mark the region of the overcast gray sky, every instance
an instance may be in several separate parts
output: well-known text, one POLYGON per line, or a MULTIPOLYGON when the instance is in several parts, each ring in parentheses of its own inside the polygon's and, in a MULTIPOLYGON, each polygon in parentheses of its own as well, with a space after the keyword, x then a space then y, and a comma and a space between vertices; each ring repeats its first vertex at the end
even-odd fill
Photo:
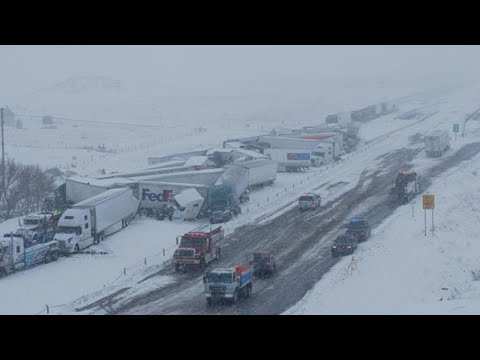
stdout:
POLYGON ((480 46, 418 46, 0 46, 1 93, 14 93, 18 95, 54 84, 72 76, 87 76, 94 75, 109 76, 120 80, 154 84, 181 93, 210 92, 220 94, 224 92, 247 93, 258 88, 274 90, 277 86, 288 86, 288 81, 309 82, 360 80, 368 81, 418 79, 422 77, 464 79, 479 77, 480 46))

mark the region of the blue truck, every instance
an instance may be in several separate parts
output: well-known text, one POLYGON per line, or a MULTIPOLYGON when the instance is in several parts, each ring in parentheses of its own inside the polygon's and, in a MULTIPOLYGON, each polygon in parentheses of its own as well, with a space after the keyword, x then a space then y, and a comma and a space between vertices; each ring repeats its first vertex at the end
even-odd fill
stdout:
POLYGON ((207 214, 211 224, 221 223, 230 221, 233 217, 241 213, 241 209, 239 205, 239 201, 235 196, 233 187, 230 185, 215 185, 209 190, 208 197, 208 209, 207 214))

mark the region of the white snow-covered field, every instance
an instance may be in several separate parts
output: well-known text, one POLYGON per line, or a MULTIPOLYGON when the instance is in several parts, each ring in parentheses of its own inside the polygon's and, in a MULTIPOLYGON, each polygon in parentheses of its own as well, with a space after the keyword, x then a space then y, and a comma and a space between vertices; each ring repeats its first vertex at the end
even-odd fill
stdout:
MULTIPOLYGON (((91 248, 108 252, 108 255, 92 255, 82 254, 60 259, 56 262, 40 266, 8 276, 0 281, 0 314, 32 314, 44 311, 46 305, 63 305, 49 310, 53 313, 70 313, 77 307, 127 286, 131 286, 146 276, 155 273, 165 261, 170 261, 175 244, 175 237, 204 223, 180 223, 137 218, 130 226, 106 239, 104 243, 91 248), (122 274, 126 266, 127 274, 122 274)), ((28 130, 8 129, 8 139, 14 139, 7 147, 8 154, 22 161, 39 163, 45 166, 60 164, 64 170, 73 162, 77 167, 69 169, 84 174, 95 174, 100 167, 110 171, 130 170, 147 167, 146 156, 160 156, 219 145, 225 138, 245 136, 271 129, 271 124, 256 122, 256 128, 247 128, 234 122, 220 129, 203 124, 207 129, 207 133, 194 133, 193 127, 173 130, 144 128, 137 133, 128 127, 105 126, 96 124, 73 127, 72 123, 65 122, 57 125, 58 129, 42 129, 33 118, 31 125, 24 123, 28 130), (104 143, 107 149, 116 149, 118 153, 104 153, 68 147, 97 146, 104 143)), ((252 192, 250 203, 243 205, 243 214, 224 226, 227 234, 239 226, 258 219, 265 221, 277 210, 295 202, 299 193, 312 190, 324 184, 345 183, 330 189, 325 186, 318 191, 325 201, 332 200, 355 185, 362 170, 367 167, 374 168, 377 156, 406 145, 409 136, 417 132, 424 132, 435 126, 441 126, 450 129, 452 121, 451 111, 458 119, 473 110, 480 100, 471 89, 447 97, 448 105, 434 105, 441 113, 422 123, 357 153, 347 156, 344 160, 325 169, 314 169, 304 174, 279 174, 274 186, 252 192), (457 100, 466 96, 467 100, 459 104, 457 100)), ((367 123, 362 131, 366 139, 373 138, 408 124, 405 120, 395 120, 390 116, 367 123)), ((156 276, 132 288, 126 295, 156 287, 160 287, 174 280, 167 277, 156 276)), ((16 219, 0 224, 0 233, 15 229, 16 219)), ((298 126, 312 125, 311 118, 298 126)), ((414 108, 416 103, 404 105, 414 108)), ((323 122, 323 118, 314 123, 323 122)))

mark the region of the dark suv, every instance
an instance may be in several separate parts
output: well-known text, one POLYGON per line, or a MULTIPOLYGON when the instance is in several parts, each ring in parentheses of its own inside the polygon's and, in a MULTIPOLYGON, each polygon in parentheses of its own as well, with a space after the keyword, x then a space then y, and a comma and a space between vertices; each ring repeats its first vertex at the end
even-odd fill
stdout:
POLYGON ((332 256, 336 257, 340 255, 344 255, 351 254, 356 250, 358 242, 356 237, 351 234, 345 234, 337 237, 334 241, 334 243, 331 248, 332 256))
POLYGON ((359 242, 367 240, 370 236, 370 227, 368 221, 362 218, 358 217, 353 217, 355 218, 350 219, 348 223, 345 225, 346 229, 346 234, 350 234, 355 236, 359 242))

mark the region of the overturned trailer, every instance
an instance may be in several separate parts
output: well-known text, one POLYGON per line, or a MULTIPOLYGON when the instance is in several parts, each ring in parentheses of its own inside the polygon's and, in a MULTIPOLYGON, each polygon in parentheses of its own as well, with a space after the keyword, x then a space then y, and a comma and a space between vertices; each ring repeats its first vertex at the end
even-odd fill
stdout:
POLYGON ((205 201, 205 198, 201 196, 197 190, 193 188, 190 188, 185 190, 174 196, 174 200, 176 207, 176 209, 173 215, 173 219, 180 220, 192 220, 196 219, 199 215, 205 201))

